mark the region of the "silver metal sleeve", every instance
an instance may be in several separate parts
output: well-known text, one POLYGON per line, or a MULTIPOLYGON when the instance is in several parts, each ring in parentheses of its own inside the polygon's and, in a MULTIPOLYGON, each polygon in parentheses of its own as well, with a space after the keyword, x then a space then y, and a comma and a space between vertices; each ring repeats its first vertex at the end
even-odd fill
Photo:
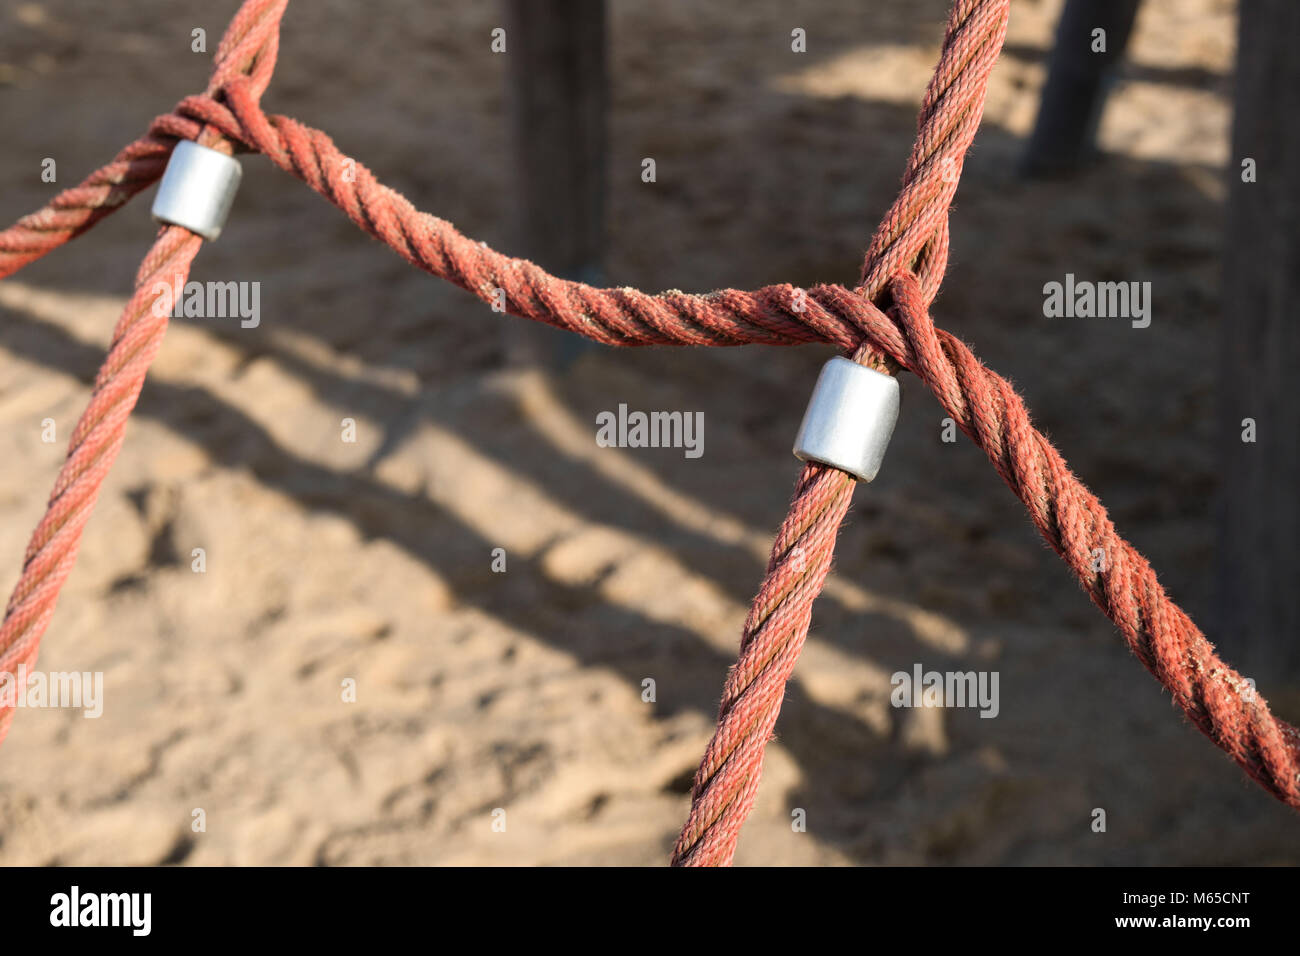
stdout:
POLYGON ((822 369, 795 440, 793 452, 799 459, 819 462, 836 467, 865 481, 871 481, 878 472, 898 418, 900 403, 900 388, 895 377, 881 373, 841 357, 830 360, 822 369))
POLYGON ((208 240, 215 240, 221 233, 242 175, 241 167, 234 158, 184 139, 176 145, 167 165, 151 210, 154 218, 161 222, 181 226, 208 240))

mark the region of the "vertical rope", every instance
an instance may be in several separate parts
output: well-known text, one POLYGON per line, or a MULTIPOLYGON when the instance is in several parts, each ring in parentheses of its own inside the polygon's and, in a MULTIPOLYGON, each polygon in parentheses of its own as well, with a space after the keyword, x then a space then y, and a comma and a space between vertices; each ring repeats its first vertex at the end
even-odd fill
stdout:
MULTIPOLYGON (((76 426, 44 515, 30 539, 21 576, 9 599, 0 632, 0 672, 15 675, 15 702, 24 690, 17 676, 34 665, 40 640, 52 616, 60 590, 75 562, 83 530, 122 443, 128 418, 135 405, 169 322, 170 302, 161 302, 155 286, 184 284, 203 240, 184 228, 164 226, 136 274, 134 293, 124 308, 86 408, 76 426)), ((29 217, 24 229, 7 231, 10 247, 0 246, 0 265, 14 270, 82 231, 145 185, 158 170, 154 164, 175 145, 158 136, 127 148, 113 165, 91 177, 97 181, 60 196, 67 208, 42 218, 29 217), (134 169, 138 177, 127 188, 109 181, 119 171, 128 175, 134 169), (39 226, 53 226, 41 234, 39 226)), ((210 93, 240 77, 256 100, 269 84, 278 48, 279 23, 289 0, 247 0, 230 24, 216 54, 210 93)), ((192 128, 198 142, 230 154, 232 147, 219 127, 206 123, 192 128)), ((4 740, 13 717, 13 707, 0 705, 0 743, 4 740)))
MULTIPOLYGON (((18 674, 21 664, 29 670, 35 662, 38 645, 56 605, 58 594, 76 559, 82 532, 99 494, 102 484, 120 449, 128 416, 136 403, 148 368, 157 352, 168 323, 168 314, 156 306, 155 282, 172 285, 178 275, 183 285, 202 240, 183 228, 164 226, 142 263, 136 277, 135 290, 116 327, 109 353, 97 376, 90 401, 75 428, 64 463, 55 482, 45 514, 30 539, 21 576, 10 597, 0 632, 0 673, 18 674)), ((6 735, 14 713, 12 706, 0 706, 0 742, 6 735)), ((15 701, 24 688, 18 685, 15 701)))
MULTIPOLYGON (((773 731, 787 682, 808 633, 812 606, 828 573, 836 537, 852 496, 855 479, 827 466, 808 464, 801 475, 788 516, 779 531, 766 574, 743 633, 739 657, 725 682, 716 730, 694 779, 691 810, 671 856, 673 866, 731 865, 741 826, 750 812, 762 770, 765 746, 773 731)), ((864 262, 858 294, 874 301, 885 297, 892 276, 915 272, 928 304, 937 292, 948 256, 948 212, 964 159, 981 119, 988 77, 1005 37, 1010 0, 960 0, 952 9, 939 62, 922 101, 917 136, 898 197, 875 233, 864 262)), ((854 354, 854 360, 893 372, 880 352, 865 342, 854 354)))

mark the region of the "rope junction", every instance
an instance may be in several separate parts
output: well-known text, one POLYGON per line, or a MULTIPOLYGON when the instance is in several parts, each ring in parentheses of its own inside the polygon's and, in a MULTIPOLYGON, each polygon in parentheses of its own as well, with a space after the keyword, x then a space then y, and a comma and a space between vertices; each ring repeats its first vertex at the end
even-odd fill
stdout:
MULTIPOLYGON (((177 141, 190 140, 225 153, 258 152, 338 206, 365 232, 388 245, 407 261, 490 302, 504 289, 508 312, 618 346, 829 343, 862 364, 891 375, 905 369, 919 378, 1025 504, 1032 521, 1139 658, 1198 728, 1273 796, 1300 810, 1300 731, 1276 718, 1244 678, 1219 658, 1201 631, 1166 594, 1146 560, 1118 534, 1103 507, 1033 424, 1011 384, 981 363, 964 343, 934 325, 929 310, 946 269, 949 210, 966 152, 980 123, 988 79, 1005 39, 1010 0, 955 0, 937 67, 922 102, 917 136, 897 198, 871 240, 856 288, 824 284, 804 291, 785 284, 696 295, 673 291, 652 295, 628 288, 601 289, 552 276, 531 262, 502 255, 416 207, 337 149, 327 135, 290 118, 264 113, 259 103, 275 68, 280 24, 289 0, 245 0, 221 42, 206 93, 185 98, 102 168, 0 234, 0 279, 78 236, 159 178, 177 141), (1092 557, 1098 548, 1108 557, 1096 571, 1092 557)), ((690 814, 673 851, 674 865, 729 865, 757 791, 766 743, 772 736, 787 682, 808 632, 813 604, 830 569, 836 536, 851 500, 855 479, 837 468, 810 462, 803 469, 742 635, 739 657, 724 685, 717 727, 695 777, 690 814)), ((33 534, 0 630, 0 673, 32 665, 96 498, 122 443, 126 423, 167 326, 167 317, 153 315, 151 288, 160 277, 183 282, 203 240, 182 227, 166 225, 147 253, 40 523, 33 534)), ((0 742, 7 733, 13 708, 0 707, 0 742)))

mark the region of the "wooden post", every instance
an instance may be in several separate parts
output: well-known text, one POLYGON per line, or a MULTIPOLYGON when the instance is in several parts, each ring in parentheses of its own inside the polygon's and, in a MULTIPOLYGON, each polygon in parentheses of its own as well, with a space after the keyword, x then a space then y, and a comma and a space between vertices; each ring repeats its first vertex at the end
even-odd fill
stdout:
POLYGON ((1300 615, 1300 396, 1300 116, 1300 58, 1292 47, 1300 34, 1300 5, 1293 0, 1244 0, 1240 7, 1233 141, 1229 163, 1228 218, 1224 267, 1225 305, 1220 341, 1220 431, 1217 452, 1223 467, 1218 563, 1218 645, 1243 674, 1256 680, 1265 695, 1294 720, 1300 711, 1300 615))
MULTIPOLYGON (((602 284, 606 181, 606 123, 607 101, 605 0, 506 0, 509 95, 517 195, 519 253, 558 275, 597 284, 602 284)), ((565 361, 581 349, 585 339, 539 326, 540 333, 519 332, 520 324, 512 321, 507 331, 516 346, 522 343, 529 359, 565 361)))
POLYGON ((1069 0, 1059 21, 1048 73, 1033 133, 1021 162, 1022 175, 1033 176, 1068 174, 1084 164, 1095 152, 1096 134, 1104 104, 1124 55, 1139 6, 1139 0, 1069 0), (1104 52, 1097 50, 1099 39, 1093 31, 1104 30, 1104 52))

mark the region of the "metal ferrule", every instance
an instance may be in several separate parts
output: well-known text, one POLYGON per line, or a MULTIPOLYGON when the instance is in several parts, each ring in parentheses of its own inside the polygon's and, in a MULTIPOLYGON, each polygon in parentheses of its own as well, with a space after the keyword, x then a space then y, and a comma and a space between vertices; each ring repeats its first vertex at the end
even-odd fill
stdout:
POLYGON ((898 419, 900 403, 900 387, 895 377, 881 373, 841 357, 830 360, 822 369, 795 440, 793 451, 796 457, 806 461, 815 461, 836 467, 864 481, 871 481, 877 474, 898 419))
POLYGON ((161 222, 181 226, 208 240, 214 240, 220 235, 238 187, 242 173, 239 163, 232 157, 184 139, 176 145, 167 165, 151 210, 154 218, 161 222))

